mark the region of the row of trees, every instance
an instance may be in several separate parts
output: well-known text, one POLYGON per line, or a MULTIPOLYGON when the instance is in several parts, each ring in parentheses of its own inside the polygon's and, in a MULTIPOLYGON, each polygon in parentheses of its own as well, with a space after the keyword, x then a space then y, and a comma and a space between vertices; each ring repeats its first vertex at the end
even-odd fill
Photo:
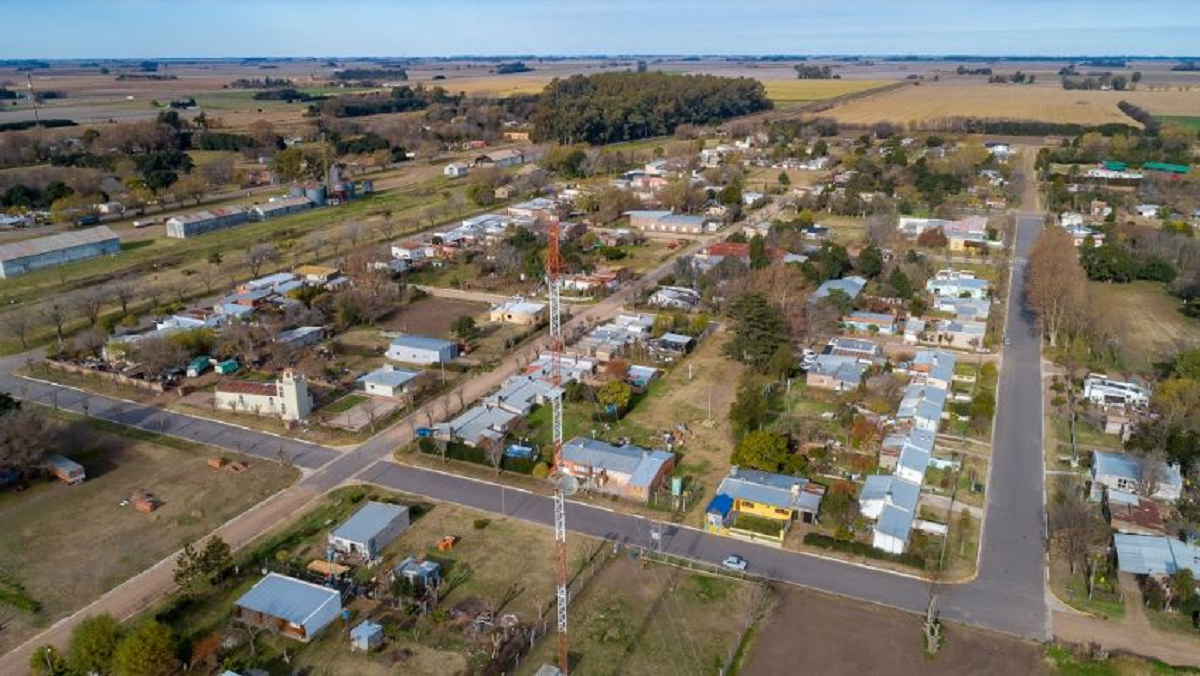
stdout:
POLYGON ((126 631, 112 616, 106 614, 88 617, 81 621, 73 631, 66 655, 50 644, 37 649, 30 655, 29 668, 32 676, 75 676, 89 674, 112 676, 169 676, 178 670, 181 661, 177 658, 178 639, 169 627, 151 620, 126 631))
POLYGON ((706 75, 678 75, 655 72, 640 73, 612 72, 587 76, 579 75, 553 81, 542 93, 533 121, 537 139, 571 144, 578 142, 604 144, 670 134, 681 124, 711 124, 773 107, 761 82, 748 78, 729 78, 706 75))

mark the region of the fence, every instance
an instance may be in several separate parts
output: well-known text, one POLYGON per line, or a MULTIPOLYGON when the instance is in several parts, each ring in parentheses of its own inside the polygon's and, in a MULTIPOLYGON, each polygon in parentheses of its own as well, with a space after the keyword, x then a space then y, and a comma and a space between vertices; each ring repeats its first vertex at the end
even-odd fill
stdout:
MULTIPOLYGON (((162 382, 154 382, 130 377, 122 374, 99 370, 75 364, 46 358, 45 363, 49 369, 110 382, 116 384, 161 394, 167 391, 167 387, 162 382)), ((190 392, 190 387, 180 385, 178 389, 181 396, 190 392)))

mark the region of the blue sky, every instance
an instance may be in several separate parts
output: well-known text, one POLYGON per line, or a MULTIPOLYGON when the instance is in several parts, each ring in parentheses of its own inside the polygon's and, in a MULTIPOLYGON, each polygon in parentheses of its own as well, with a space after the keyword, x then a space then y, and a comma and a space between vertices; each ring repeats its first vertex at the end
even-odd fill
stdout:
POLYGON ((1193 0, 741 0, 736 2, 707 0, 275 0, 4 0, 1 6, 0 58, 295 56, 436 56, 470 54, 881 54, 1107 54, 1186 55, 1200 53, 1200 2, 1193 0))

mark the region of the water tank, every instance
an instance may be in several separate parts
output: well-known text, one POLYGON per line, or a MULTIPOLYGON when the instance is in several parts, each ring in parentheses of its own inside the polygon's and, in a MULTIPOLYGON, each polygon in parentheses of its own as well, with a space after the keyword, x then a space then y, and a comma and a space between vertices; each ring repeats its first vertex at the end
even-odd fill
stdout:
POLYGON ((318 184, 312 184, 304 188, 304 195, 310 199, 316 206, 324 206, 326 203, 326 189, 324 185, 318 184))

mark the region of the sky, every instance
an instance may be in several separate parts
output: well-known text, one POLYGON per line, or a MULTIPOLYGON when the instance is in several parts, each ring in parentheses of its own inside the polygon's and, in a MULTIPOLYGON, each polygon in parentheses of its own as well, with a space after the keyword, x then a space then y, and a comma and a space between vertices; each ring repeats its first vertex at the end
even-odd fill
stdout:
POLYGON ((0 58, 39 58, 291 56, 390 56, 659 54, 765 54, 1192 55, 1200 53, 1200 0, 470 0, 1 0, 0 5, 0 58))

